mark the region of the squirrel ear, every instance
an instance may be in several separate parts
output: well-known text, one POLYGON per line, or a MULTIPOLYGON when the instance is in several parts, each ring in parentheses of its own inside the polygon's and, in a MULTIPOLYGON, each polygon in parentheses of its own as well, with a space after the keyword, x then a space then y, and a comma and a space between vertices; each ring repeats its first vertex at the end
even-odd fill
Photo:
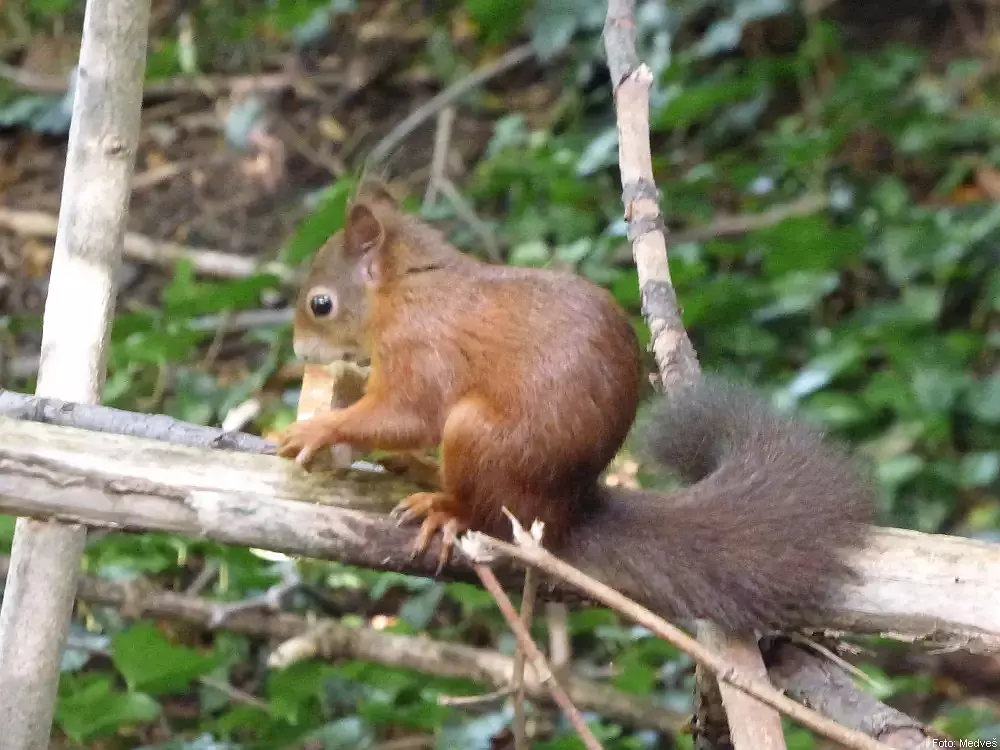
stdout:
POLYGON ((349 254, 360 256, 368 253, 381 247, 385 240, 385 230, 383 225, 370 207, 364 203, 355 203, 351 207, 347 217, 345 229, 345 248, 349 254))

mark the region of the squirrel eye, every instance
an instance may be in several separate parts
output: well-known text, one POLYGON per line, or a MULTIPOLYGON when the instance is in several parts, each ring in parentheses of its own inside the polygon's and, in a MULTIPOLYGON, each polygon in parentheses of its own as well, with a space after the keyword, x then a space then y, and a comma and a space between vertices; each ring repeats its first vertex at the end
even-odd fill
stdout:
POLYGON ((314 316, 318 318, 327 317, 333 312, 334 306, 332 298, 328 293, 320 293, 312 296, 309 302, 310 308, 314 316))

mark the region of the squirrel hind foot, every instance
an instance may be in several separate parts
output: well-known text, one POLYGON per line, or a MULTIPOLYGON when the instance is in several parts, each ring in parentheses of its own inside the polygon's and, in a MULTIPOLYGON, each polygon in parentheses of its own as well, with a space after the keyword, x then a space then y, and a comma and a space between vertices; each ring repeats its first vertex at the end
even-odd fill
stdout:
POLYGON ((417 536, 411 548, 410 556, 411 560, 426 552, 435 536, 442 535, 435 576, 439 574, 450 557, 458 535, 469 529, 469 525, 460 512, 460 506, 455 498, 445 492, 420 492, 409 496, 400 502, 393 510, 391 515, 401 524, 409 523, 423 517, 417 536))

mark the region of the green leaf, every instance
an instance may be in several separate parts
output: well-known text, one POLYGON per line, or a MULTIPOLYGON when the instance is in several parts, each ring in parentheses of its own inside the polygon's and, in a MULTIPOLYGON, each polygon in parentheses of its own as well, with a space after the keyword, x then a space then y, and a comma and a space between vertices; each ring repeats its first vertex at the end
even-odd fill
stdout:
POLYGON ((944 413, 950 410, 965 386, 967 378, 964 373, 954 371, 939 367, 917 367, 912 375, 911 387, 918 403, 925 410, 935 413, 944 413))
MULTIPOLYGON (((277 287, 277 278, 268 274, 256 274, 242 279, 208 282, 200 282, 195 279, 191 263, 183 259, 176 264, 174 277, 162 292, 164 319, 176 324, 172 329, 168 324, 167 331, 176 335, 190 335, 194 333, 184 329, 184 318, 226 311, 260 307, 261 293, 277 287)), ((206 337, 205 331, 194 335, 206 337)))
POLYGON ((596 28, 603 22, 604 11, 602 7, 604 3, 597 0, 547 0, 535 4, 530 18, 531 34, 531 42, 540 60, 546 61, 566 48, 579 29, 596 28))
POLYGON ((839 429, 851 427, 865 422, 870 416, 856 396, 838 393, 821 392, 811 397, 806 405, 805 410, 808 415, 823 426, 828 428, 839 429))
POLYGON ((286 669, 269 671, 267 678, 267 691, 268 699, 274 714, 294 724, 302 720, 311 708, 320 699, 322 683, 325 677, 332 669, 319 661, 306 661, 297 663, 286 669))
POLYGON ((424 591, 408 598, 399 611, 400 617, 418 631, 425 629, 437 610, 445 591, 444 585, 438 583, 424 591))
POLYGON ((354 180, 343 178, 322 192, 316 207, 308 218, 300 224, 297 231, 286 244, 281 253, 281 260, 288 265, 297 266, 316 252, 323 243, 343 227, 346 216, 347 203, 354 190, 355 184, 354 180))
POLYGON ((969 453, 962 457, 959 466, 959 481, 962 487, 985 487, 995 482, 1000 474, 1000 453, 993 451, 991 452, 983 452, 969 453))
POLYGON ((481 37, 489 44, 502 43, 518 30, 527 8, 527 0, 465 0, 465 9, 469 16, 479 28, 481 37))
POLYGON ((491 611, 496 607, 491 595, 480 587, 465 583, 453 583, 447 585, 447 592, 449 597, 460 605, 462 613, 462 619, 466 619, 475 613, 491 611))
POLYGON ((434 750, 489 750, 493 745, 493 739, 511 722, 513 708, 507 704, 502 710, 488 713, 461 725, 453 725, 445 728, 438 736, 434 745, 434 750))
POLYGON ((834 273, 796 272, 783 275, 774 281, 772 288, 778 299, 772 304, 757 310, 754 317, 762 322, 803 313, 814 309, 825 296, 835 290, 839 283, 838 275, 834 273))
POLYGON ((311 732, 304 738, 309 746, 321 747, 325 750, 356 750, 373 746, 375 740, 373 729, 356 716, 350 716, 325 725, 311 732))
POLYGON ((656 681, 656 671, 649 665, 637 659, 622 658, 619 665, 621 670, 614 680, 615 686, 620 690, 641 695, 648 695, 654 688, 656 681))
POLYGON ((55 720, 59 727, 76 742, 82 743, 96 736, 110 734, 119 728, 151 721, 159 716, 161 709, 158 703, 148 695, 136 692, 122 693, 113 691, 110 677, 106 675, 88 675, 85 679, 69 683, 60 690, 62 694, 57 705, 55 720))
POLYGON ((182 691, 199 677, 207 674, 215 668, 217 662, 214 655, 206 655, 192 649, 170 643, 151 623, 139 623, 114 636, 111 647, 111 659, 132 690, 142 690, 154 695, 182 691))
POLYGON ((510 251, 509 261, 512 265, 538 267, 542 267, 548 264, 551 258, 551 251, 548 245, 544 241, 538 240, 521 243, 515 247, 510 251))
POLYGON ((972 414, 981 421, 991 424, 1000 424, 1000 371, 992 375, 984 380, 974 384, 970 389, 967 398, 967 405, 972 414))
POLYGON ((824 216, 789 218, 772 227, 757 232, 753 237, 753 242, 766 248, 763 265, 766 276, 776 278, 791 272, 830 271, 842 268, 848 259, 858 256, 863 243, 861 232, 856 226, 832 227, 824 216))
POLYGON ((739 45, 744 26, 751 21, 767 18, 785 12, 788 8, 788 0, 744 0, 734 4, 734 11, 730 17, 714 22, 707 30, 697 46, 697 53, 701 56, 706 57, 734 49, 739 45))
POLYGON ((864 350, 858 342, 849 341, 833 350, 826 352, 811 360, 796 376, 787 386, 787 391, 795 397, 800 398, 820 390, 829 384, 838 376, 858 364, 864 358, 864 350))
POLYGON ((668 97, 667 104, 653 115, 651 126, 655 130, 672 130, 686 127, 705 120, 722 108, 752 96, 758 89, 758 82, 748 79, 731 80, 672 87, 667 93, 668 97))
POLYGON ((911 454, 897 456, 883 461, 878 464, 876 473, 879 481, 888 488, 895 489, 917 476, 924 468, 925 462, 922 457, 911 454))

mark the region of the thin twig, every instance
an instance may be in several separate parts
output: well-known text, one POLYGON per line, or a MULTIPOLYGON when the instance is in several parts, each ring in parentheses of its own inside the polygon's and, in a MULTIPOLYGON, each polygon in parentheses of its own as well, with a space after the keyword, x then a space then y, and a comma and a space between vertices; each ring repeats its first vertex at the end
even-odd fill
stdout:
POLYGON ((540 679, 548 687, 553 698, 566 715, 588 750, 601 750, 602 747, 584 721, 582 716, 572 701, 546 663, 545 659, 532 640, 529 633, 520 620, 518 614, 491 569, 485 565, 475 565, 475 570, 487 591, 492 595, 518 642, 519 647, 527 652, 540 679))
POLYGON ((66 77, 56 76, 38 73, 0 62, 0 76, 21 89, 41 94, 65 94, 68 88, 68 81, 66 77))
MULTIPOLYGON (((294 308, 279 308, 275 309, 248 310, 236 312, 231 315, 219 314, 208 315, 179 322, 188 330, 196 332, 212 332, 224 327, 227 334, 241 333, 249 330, 282 326, 291 324, 294 317, 294 308)), ((40 360, 40 354, 16 356, 7 365, 8 373, 15 378, 27 378, 37 373, 40 360)))
POLYGON ((216 602, 213 606, 212 620, 210 624, 213 628, 223 624, 236 613, 257 609, 262 609, 266 611, 276 612, 281 609, 281 603, 285 596, 302 586, 302 581, 294 562, 289 561, 282 564, 281 569, 281 581, 269 588, 262 594, 233 602, 216 602))
MULTIPOLYGON (((892 750, 887 746, 859 732, 845 728, 816 712, 786 697, 769 685, 749 678, 696 640, 650 611, 608 586, 590 577, 556 557, 540 546, 510 544, 476 532, 470 532, 460 539, 458 545, 471 559, 478 560, 491 553, 511 558, 535 567, 577 588, 588 596, 625 615, 654 634, 678 648, 714 672, 718 680, 731 685, 811 729, 853 750, 892 750)), ((481 565, 477 565, 475 570, 486 569, 481 565)))
POLYGON ((478 69, 446 88, 406 117, 375 145, 369 154, 368 163, 372 165, 380 165, 406 138, 426 121, 470 92, 495 77, 534 57, 534 51, 530 42, 510 50, 495 61, 478 69))
POLYGON ((424 211, 428 210, 433 204, 437 196, 440 181, 446 177, 448 155, 455 114, 455 108, 450 106, 444 108, 438 116, 429 178, 422 205, 424 211))
MULTIPOLYGON (((146 83, 142 92, 144 97, 157 96, 174 96, 192 94, 215 98, 232 90, 277 93, 298 87, 313 88, 345 82, 345 71, 338 70, 308 75, 292 71, 236 76, 216 75, 182 76, 146 83)), ((42 94, 64 94, 68 89, 68 77, 37 73, 0 62, 0 78, 6 79, 21 89, 42 94)))
POLYGON ((568 628, 568 608, 564 602, 550 601, 546 603, 546 615, 549 638, 549 656, 551 665, 557 670, 569 664, 571 659, 571 652, 568 628))
POLYGON ((502 259, 498 245, 492 231, 476 214, 474 209, 463 197, 451 181, 443 177, 438 180, 438 187, 452 205, 457 215, 478 235, 484 246, 488 258, 495 263, 500 263, 502 259))
MULTIPOLYGON (((524 672, 526 656, 524 649, 519 646, 514 657, 514 672, 512 681, 514 689, 514 720, 515 750, 525 750, 529 748, 526 735, 525 695, 524 678, 524 672)), ((532 620, 537 593, 538 583, 537 571, 530 568, 525 571, 525 577, 520 614, 520 620, 527 631, 530 627, 532 620)))
MULTIPOLYGON (((488 693, 468 696, 438 696, 437 701, 438 705, 447 706, 469 706, 489 703, 506 698, 512 694, 514 690, 512 684, 496 690, 492 691, 488 693)), ((522 653, 519 649, 517 655, 522 653)))
MULTIPOLYGON (((716 216, 707 224, 676 232, 671 232, 668 236, 668 244, 673 247, 688 243, 696 243, 724 237, 730 237, 743 235, 778 225, 788 219, 812 215, 824 209, 829 203, 829 196, 822 194, 807 194, 788 203, 775 206, 759 213, 753 213, 716 216)), ((615 255, 619 262, 632 261, 632 250, 630 245, 626 245, 615 255)))
MULTIPOLYGON (((171 242, 161 241, 133 232, 127 232, 123 240, 124 255, 130 259, 170 268, 180 260, 189 261, 196 273, 221 278, 244 278, 257 273, 275 274, 283 283, 294 283, 297 277, 293 271, 280 263, 258 263, 253 257, 241 256, 214 250, 186 246, 171 242)), ((4 208, 0 207, 0 227, 26 236, 55 238, 59 218, 48 213, 4 208)))
POLYGON ((228 163, 232 158, 229 152, 178 161, 150 169, 138 174, 133 178, 132 185, 133 195, 138 191, 150 188, 187 172, 228 163))
POLYGON ((273 710, 270 704, 224 681, 206 676, 202 676, 198 678, 200 683, 204 686, 209 687, 222 693, 234 703, 246 705, 257 709, 267 714, 272 714, 273 710))
POLYGON ((869 675, 859 668, 820 643, 799 633, 791 633, 791 640, 816 652, 835 664, 848 673, 867 684, 876 691, 880 688, 879 683, 869 675))
POLYGON ((191 583, 185 590, 185 594, 191 596, 198 596, 209 586, 218 574, 221 566, 217 561, 212 560, 207 562, 202 569, 191 583))

